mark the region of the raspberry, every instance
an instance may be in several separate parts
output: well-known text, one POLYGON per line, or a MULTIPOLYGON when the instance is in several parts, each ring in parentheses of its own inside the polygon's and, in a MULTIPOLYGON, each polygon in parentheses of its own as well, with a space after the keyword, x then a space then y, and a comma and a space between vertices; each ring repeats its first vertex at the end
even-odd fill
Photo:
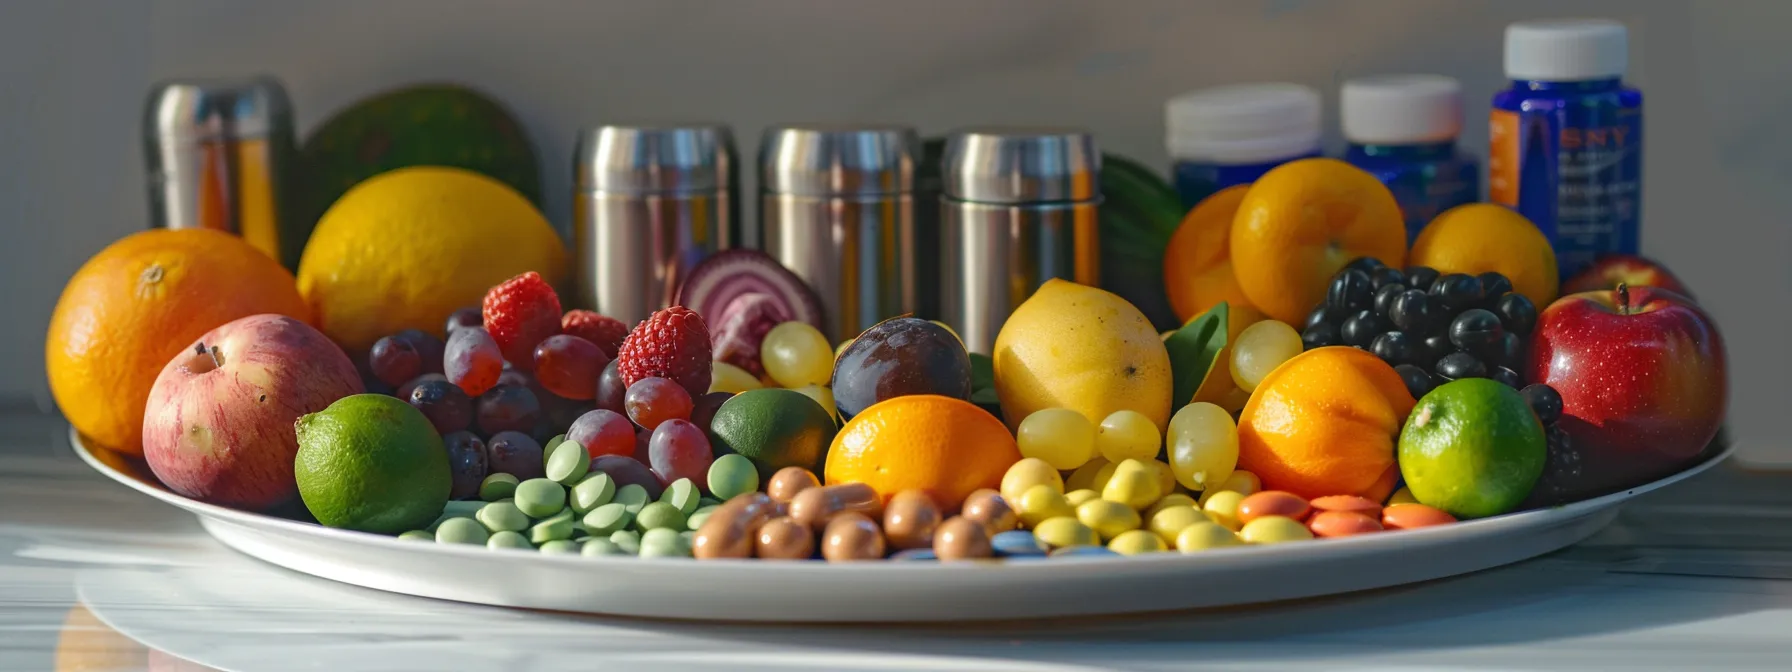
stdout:
POLYGON ((609 359, 614 360, 617 356, 620 348, 629 331, 628 327, 619 320, 587 310, 573 310, 568 312, 561 318, 561 329, 563 333, 580 337, 597 345, 609 359))
POLYGON ((668 378, 676 382, 694 397, 707 393, 711 381, 712 359, 711 339, 704 321, 698 313, 681 306, 674 306, 655 313, 635 328, 623 342, 618 355, 618 368, 625 386, 632 386, 636 381, 650 377, 668 378))
POLYGON ((504 358, 515 368, 526 371, 533 370, 533 350, 543 340, 560 332, 561 305, 555 292, 538 273, 531 271, 515 277, 492 288, 484 298, 482 314, 485 327, 497 344, 504 358))

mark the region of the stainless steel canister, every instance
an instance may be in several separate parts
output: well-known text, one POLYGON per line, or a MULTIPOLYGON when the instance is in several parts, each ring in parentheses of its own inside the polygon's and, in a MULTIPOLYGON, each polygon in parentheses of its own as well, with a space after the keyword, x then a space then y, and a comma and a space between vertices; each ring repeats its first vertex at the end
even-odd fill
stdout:
POLYGON ((784 126, 767 129, 760 145, 761 206, 759 219, 764 249, 809 284, 821 298, 827 321, 827 337, 837 342, 890 317, 913 311, 916 305, 913 179, 920 143, 912 128, 886 126, 784 126))
POLYGON ((282 85, 275 78, 262 76, 237 80, 166 81, 151 88, 145 108, 144 129, 151 226, 162 228, 214 228, 235 233, 290 268, 294 268, 312 224, 294 221, 291 208, 295 201, 295 139, 291 106, 282 85))
POLYGON ((581 132, 575 150, 574 240, 576 272, 576 299, 580 307, 595 310, 632 325, 671 303, 686 272, 724 245, 725 183, 718 181, 721 139, 718 125, 603 125, 581 132))
POLYGON ((941 226, 941 304, 943 320, 955 330, 971 352, 990 354, 999 330, 1012 311, 1048 279, 1057 278, 1093 285, 1098 281, 1099 247, 1098 224, 1100 154, 1091 134, 1073 129, 995 129, 964 130, 950 135, 944 154, 941 226))

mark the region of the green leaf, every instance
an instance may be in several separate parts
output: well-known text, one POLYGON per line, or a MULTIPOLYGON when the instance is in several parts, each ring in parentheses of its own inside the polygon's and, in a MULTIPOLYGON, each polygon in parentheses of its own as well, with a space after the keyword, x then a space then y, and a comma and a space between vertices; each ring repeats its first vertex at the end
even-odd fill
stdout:
POLYGON ((1219 364, 1217 360, 1227 342, 1229 307, 1223 301, 1176 331, 1164 342, 1172 364, 1173 387, 1173 410, 1190 402, 1210 370, 1219 364))
POLYGON ((969 353, 971 376, 971 390, 980 390, 989 389, 993 391, 995 380, 993 370, 993 361, 989 356, 977 353, 969 353))
POLYGON ((999 404, 999 399, 995 390, 992 386, 983 388, 976 388, 969 399, 972 403, 980 405, 994 405, 999 404))

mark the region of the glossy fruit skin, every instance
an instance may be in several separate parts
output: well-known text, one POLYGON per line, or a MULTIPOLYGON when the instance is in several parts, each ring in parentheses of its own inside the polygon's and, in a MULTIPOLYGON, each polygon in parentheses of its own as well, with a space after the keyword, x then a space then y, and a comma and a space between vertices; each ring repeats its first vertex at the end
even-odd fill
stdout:
POLYGON ((1421 398, 1434 387, 1434 381, 1432 375, 1424 369, 1411 364, 1402 364, 1394 368, 1400 375, 1412 397, 1416 399, 1421 398))
MULTIPOLYGON (((725 402, 737 394, 730 392, 712 392, 693 400, 693 407, 690 417, 690 422, 709 435, 712 422, 716 413, 725 402)), ((730 452, 712 439, 711 446, 717 450, 718 456, 730 452)))
POLYGON ((567 440, 575 441, 584 447, 588 455, 594 459, 606 455, 633 457, 637 454, 635 426, 623 415, 604 409, 594 409, 583 414, 572 423, 566 433, 567 440))
POLYGON ((1450 340, 1458 349, 1474 353, 1485 354, 1504 336, 1504 328, 1497 316, 1487 310, 1475 308, 1460 313, 1451 323, 1449 329, 1450 340))
POLYGON ((367 358, 368 370, 380 381, 395 387, 423 374, 423 357, 409 340, 387 335, 376 341, 370 350, 367 358))
POLYGON ((1419 360, 1417 349, 1423 346, 1403 332, 1395 331, 1389 331, 1376 336, 1369 348, 1370 352, 1392 365, 1396 366, 1412 363, 1419 360))
POLYGON ((713 461, 711 447, 704 431, 685 420, 671 418, 654 430, 650 439, 648 453, 651 469, 662 484, 667 485, 681 478, 688 478, 697 483, 706 482, 708 470, 713 461))
POLYGON ((619 372, 625 385, 630 386, 643 378, 654 377, 668 378, 682 386, 692 398, 707 393, 711 381, 712 351, 710 334, 702 317, 692 310, 679 306, 674 306, 656 312, 629 334, 618 353, 619 372))
POLYGON ((465 430, 472 424, 474 413, 474 402, 460 388, 444 380, 427 380, 413 388, 405 400, 423 413, 440 434, 444 435, 465 430))
POLYGON ((1388 315, 1395 300, 1403 294, 1407 288, 1404 284, 1396 282, 1383 285, 1377 289, 1372 305, 1373 311, 1384 316, 1388 315))
POLYGON ((497 344, 483 328, 470 327, 457 330, 450 336, 445 348, 445 374, 450 381, 459 386, 470 396, 481 395, 496 385, 503 372, 503 358, 497 344))
POLYGON ((619 320, 587 310, 577 309, 566 312, 561 319, 561 332, 580 337, 598 346, 609 360, 615 359, 622 344, 629 332, 629 327, 619 320))
POLYGON ((514 431, 504 431, 491 436, 486 443, 488 469, 490 473, 508 473, 517 477, 518 481, 544 477, 544 459, 542 446, 526 433, 514 431))
POLYGON ((1368 273, 1360 269, 1346 269, 1335 276, 1328 287, 1326 298, 1325 307, 1332 311, 1345 314, 1351 314, 1371 307, 1374 297, 1373 283, 1368 273))
POLYGON ((997 335, 991 355, 1002 416, 1012 431, 1027 415, 1044 408, 1059 407, 1075 409, 1091 419, 1104 418, 1118 410, 1139 411, 1161 426, 1169 422, 1173 386, 1169 355, 1158 332, 1138 309, 1111 292, 1063 280, 1048 280, 1012 313, 997 335))
POLYGON ((599 376, 610 360, 597 345, 581 337, 558 333, 542 341, 535 349, 533 356, 537 380, 544 389, 562 398, 576 400, 594 399, 599 376))
POLYGON ((1492 379, 1516 390, 1522 387, 1523 383, 1521 377, 1516 372, 1509 368, 1502 366, 1498 366, 1489 370, 1488 377, 1492 379))
MULTIPOLYGON (((589 468, 591 472, 600 472, 608 474, 614 480, 619 489, 628 485, 639 485, 647 491, 650 500, 657 501, 664 491, 664 485, 649 467, 644 463, 632 458, 613 455, 603 455, 593 459, 589 468)), ((638 454, 645 456, 648 451, 644 446, 638 454)))
POLYGON ((1022 458, 1012 435, 1003 423, 968 401, 933 395, 911 395, 888 400, 865 410, 836 433, 825 455, 824 484, 831 485, 859 481, 869 484, 886 500, 902 490, 926 489, 948 511, 978 489, 998 489, 1008 468, 1022 458))
POLYGON ((1643 257, 1634 255, 1612 254, 1598 259, 1593 264, 1562 283, 1561 292, 1564 296, 1582 292, 1614 289, 1621 283, 1631 287, 1650 286, 1674 292, 1690 299, 1694 298, 1691 292, 1675 275, 1659 262, 1643 257))
POLYGON ((613 360, 604 367, 598 379, 594 394, 594 405, 598 408, 607 409, 619 414, 626 413, 625 401, 627 389, 619 369, 620 365, 619 361, 613 360))
POLYGON ((1381 265, 1403 266, 1406 258, 1406 234, 1399 205, 1384 184, 1370 174, 1341 161, 1328 158, 1307 158, 1283 163, 1256 180, 1244 196, 1234 220, 1229 247, 1240 289, 1267 317, 1294 324, 1326 297, 1328 284, 1339 269, 1336 261, 1358 256, 1371 257, 1381 265))
POLYGON ((483 480, 489 473, 487 446, 479 437, 467 431, 457 431, 443 434, 442 438, 444 446, 448 453, 448 460, 452 473, 452 487, 450 493, 451 499, 463 499, 476 495, 483 480))
POLYGON ((1544 470, 1526 503, 1527 508, 1560 505, 1598 495, 1599 491, 1589 486, 1584 454, 1560 426, 1551 426, 1546 429, 1546 441, 1547 449, 1544 470))
POLYGON ((1371 287, 1378 292, 1392 284, 1404 284, 1406 280, 1405 274, 1398 269, 1383 266, 1370 271, 1371 287))
POLYGON ((1424 291, 1415 288, 1406 290, 1390 302, 1387 315, 1395 327, 1411 335, 1420 335, 1429 333, 1442 314, 1442 306, 1424 291))
POLYGON ((673 419, 688 420, 694 405, 692 397, 680 385, 668 379, 651 377, 642 379, 631 385, 625 398, 625 405, 628 417, 641 427, 651 430, 656 429, 660 424, 673 419))
POLYGON ((483 317, 482 308, 477 306, 468 306, 456 310, 450 314, 446 321, 443 333, 450 335, 456 330, 467 327, 483 327, 483 317))
POLYGON ((1497 342, 1488 348, 1484 354, 1484 360, 1491 365, 1510 368, 1516 371, 1524 367, 1526 360, 1526 350, 1528 339, 1516 333, 1509 331, 1505 331, 1497 342))
POLYGON ((1512 293, 1499 297, 1492 310, 1499 316, 1505 328, 1509 331, 1528 336, 1534 329, 1538 315, 1535 305, 1522 294, 1512 293))
MULTIPOLYGON (((1302 329, 1308 329, 1320 324, 1341 322, 1343 317, 1347 314, 1332 312, 1329 305, 1323 304, 1311 311, 1302 325, 1302 329)), ((1335 330, 1336 324, 1333 325, 1335 330)))
MULTIPOLYGON (((1249 185, 1234 185, 1210 195, 1182 214, 1165 248, 1161 248, 1163 285, 1173 311, 1182 322, 1192 319, 1221 302, 1226 302, 1235 320, 1243 313, 1258 314, 1238 286, 1229 251, 1232 223, 1249 185)), ((1104 214, 1134 204, 1110 194, 1102 208, 1104 214)), ((1120 269, 1110 268, 1105 261, 1102 267, 1105 276, 1120 269)), ((1110 175, 1104 170, 1103 182, 1109 181, 1110 175)))
POLYGON ((1308 350, 1323 347, 1342 344, 1342 339, 1337 326, 1329 322, 1322 322, 1308 327, 1302 332, 1301 337, 1304 348, 1308 350))
POLYGON ((1428 291, 1442 275, 1436 269, 1424 266, 1407 267, 1405 284, 1410 288, 1422 291, 1428 291))
POLYGON ((1547 426, 1555 424, 1561 417, 1563 410, 1563 400, 1560 394, 1553 388, 1546 384, 1538 383, 1523 387, 1520 392, 1527 402, 1538 416, 1540 421, 1547 426))
POLYGON ((492 288, 486 295, 482 306, 483 324, 497 343, 506 360, 514 367, 526 371, 532 371, 534 366, 533 353, 539 343, 549 337, 560 332, 561 304, 554 290, 538 272, 530 271, 512 278, 492 288))
POLYGON ((1440 301, 1445 309, 1452 313, 1467 309, 1480 304, 1485 298, 1479 279, 1474 276, 1457 273, 1443 275, 1432 287, 1429 293, 1435 298, 1440 301))
POLYGON ((1366 348, 1370 347, 1377 336, 1393 328, 1391 322, 1386 318, 1370 310, 1361 310, 1350 317, 1342 326, 1340 333, 1341 339, 1345 345, 1366 348))
POLYGON ((489 390, 477 400, 475 423, 480 432, 489 437, 501 432, 510 431, 529 433, 533 430, 543 410, 536 394, 524 386, 512 385, 498 385, 489 390))
POLYGON ((1553 387, 1563 399, 1563 412, 1558 423, 1584 454, 1589 482, 1598 487, 1621 487, 1668 473, 1698 456, 1718 432, 1728 407, 1727 362, 1723 338, 1714 321, 1688 297, 1650 286, 1605 290, 1566 296, 1544 310, 1532 339, 1525 379, 1553 387))
POLYGON ((1415 402, 1399 372, 1371 354, 1345 346, 1310 350, 1281 365, 1260 383, 1238 420, 1239 456, 1237 468, 1258 475, 1264 489, 1286 490, 1307 498, 1353 493, 1374 500, 1384 499, 1394 488, 1397 472, 1394 455, 1395 438, 1415 402))
POLYGON ((878 323, 855 338, 835 362, 830 384, 840 416, 849 419, 871 405, 894 397, 917 394, 930 394, 968 400, 971 393, 970 366, 968 355, 959 340, 945 329, 928 321, 914 318, 895 318, 878 323))
POLYGON ((1486 377, 1488 373, 1486 366, 1481 360, 1468 353, 1462 352, 1454 352, 1439 359, 1434 370, 1440 376, 1449 380, 1457 380, 1465 378, 1479 378, 1486 377))
POLYGON ((1490 271, 1476 275, 1477 279, 1481 282, 1485 299, 1491 302, 1514 290, 1511 281, 1505 276, 1497 272, 1490 271))

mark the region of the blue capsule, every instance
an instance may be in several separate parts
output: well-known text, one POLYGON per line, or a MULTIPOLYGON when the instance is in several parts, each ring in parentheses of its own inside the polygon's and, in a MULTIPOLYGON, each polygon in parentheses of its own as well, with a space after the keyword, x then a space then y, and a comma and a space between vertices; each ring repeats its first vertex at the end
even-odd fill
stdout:
POLYGON ((1047 552, 1046 547, 1036 538, 1032 532, 1023 530, 1011 530, 996 534, 989 540, 995 555, 999 557, 1045 556, 1047 552))
POLYGON ((888 560, 895 561, 937 561, 938 557, 931 548, 916 548, 898 552, 890 556, 888 560))
POLYGON ((1052 551, 1049 556, 1053 558, 1078 557, 1120 557, 1119 554, 1103 546, 1077 546, 1062 548, 1052 551))

